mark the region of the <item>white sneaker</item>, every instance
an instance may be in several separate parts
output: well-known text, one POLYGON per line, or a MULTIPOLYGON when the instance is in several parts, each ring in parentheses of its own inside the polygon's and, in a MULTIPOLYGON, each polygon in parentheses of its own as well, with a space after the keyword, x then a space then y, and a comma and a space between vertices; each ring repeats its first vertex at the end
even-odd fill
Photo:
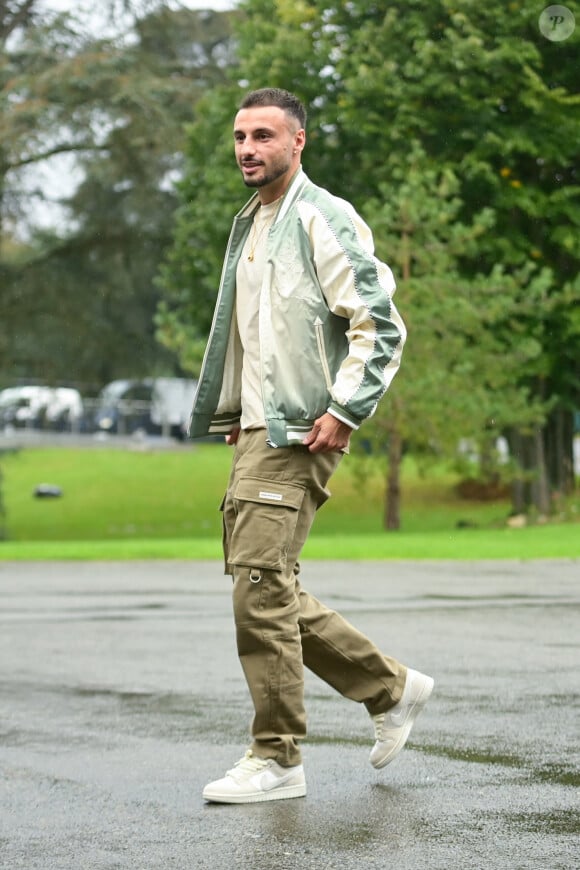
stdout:
POLYGON ((379 769, 385 766, 395 758, 404 746, 408 738, 416 717, 421 712, 433 690, 434 680, 430 677, 408 668, 402 699, 386 712, 371 717, 374 721, 376 741, 370 754, 370 762, 375 768, 379 769))
POLYGON ((248 751, 245 755, 222 779, 209 783, 203 791, 203 797, 206 801, 222 803, 250 803, 306 796, 306 787, 303 766, 282 767, 273 760, 259 757, 248 751))

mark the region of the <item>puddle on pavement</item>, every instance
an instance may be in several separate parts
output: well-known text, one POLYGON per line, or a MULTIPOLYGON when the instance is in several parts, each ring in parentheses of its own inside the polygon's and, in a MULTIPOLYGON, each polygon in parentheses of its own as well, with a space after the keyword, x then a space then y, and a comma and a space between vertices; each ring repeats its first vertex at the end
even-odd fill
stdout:
POLYGON ((574 768, 556 764, 532 765, 528 761, 511 754, 487 752, 479 750, 463 749, 445 746, 425 745, 416 746, 409 742, 407 747, 435 756, 448 758, 451 760, 484 765, 500 766, 519 770, 526 775, 528 782, 543 783, 547 782, 562 785, 576 787, 580 785, 580 771, 574 768))
POLYGON ((580 810, 572 809, 568 810, 555 810, 550 812, 508 813, 502 814, 502 818, 509 827, 529 832, 547 835, 567 835, 580 833, 580 810))

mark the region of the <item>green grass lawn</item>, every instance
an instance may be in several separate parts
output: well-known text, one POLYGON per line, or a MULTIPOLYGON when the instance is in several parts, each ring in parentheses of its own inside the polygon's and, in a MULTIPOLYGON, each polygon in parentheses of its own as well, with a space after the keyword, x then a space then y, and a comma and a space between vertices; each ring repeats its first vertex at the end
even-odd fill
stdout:
MULTIPOLYGON (((0 459, 4 477, 3 488, 7 519, 7 540, 0 544, 0 559, 71 558, 221 558, 221 516, 218 509, 227 481, 231 452, 224 444, 204 444, 172 451, 99 449, 33 448, 3 455, 0 459), (43 482, 58 485, 64 493, 57 499, 34 498, 34 488, 43 482)), ((454 491, 455 475, 440 469, 423 479, 410 461, 405 464, 403 482, 402 530, 385 534, 382 529, 384 483, 380 471, 361 477, 361 467, 351 458, 344 460, 330 485, 334 496, 319 513, 304 558, 392 559, 397 558, 535 558, 580 556, 580 524, 556 523, 516 530, 504 527, 510 504, 506 501, 476 503, 459 499, 454 491)))

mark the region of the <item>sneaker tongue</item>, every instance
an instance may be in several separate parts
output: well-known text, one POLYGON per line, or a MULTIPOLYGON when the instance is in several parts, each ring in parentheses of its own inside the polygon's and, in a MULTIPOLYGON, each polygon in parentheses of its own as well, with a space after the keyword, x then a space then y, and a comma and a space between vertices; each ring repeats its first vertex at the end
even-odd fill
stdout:
POLYGON ((262 769, 268 765, 268 760, 254 755, 249 751, 234 767, 233 771, 230 771, 230 775, 232 775, 236 778, 236 774, 243 777, 246 773, 253 773, 262 769))

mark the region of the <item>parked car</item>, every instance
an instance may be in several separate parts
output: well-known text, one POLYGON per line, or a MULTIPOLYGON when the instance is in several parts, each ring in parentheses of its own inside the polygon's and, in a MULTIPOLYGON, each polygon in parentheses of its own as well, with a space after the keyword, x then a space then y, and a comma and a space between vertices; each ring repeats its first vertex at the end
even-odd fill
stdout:
POLYGON ((0 425, 3 429, 7 427, 22 428, 37 428, 68 429, 80 426, 84 413, 82 397, 77 389, 60 387, 56 388, 37 385, 26 385, 17 387, 8 388, 0 392, 0 425))
POLYGON ((53 394, 47 407, 45 418, 49 428, 60 431, 80 431, 84 426, 84 404, 80 393, 77 389, 65 387, 58 387, 53 389, 53 394))
POLYGON ((164 434, 181 439, 185 437, 190 412, 197 383, 189 379, 163 377, 143 379, 122 379, 113 381, 104 387, 99 397, 94 422, 96 431, 123 434, 131 434, 140 431, 150 434, 164 434))
POLYGON ((170 435, 181 440, 186 437, 189 419, 197 386, 197 381, 191 379, 175 378, 156 378, 153 383, 151 410, 151 418, 153 423, 159 427, 162 433, 170 435))
POLYGON ((99 395, 94 420, 95 429, 100 432, 124 434, 131 434, 139 430, 152 434, 156 429, 152 422, 150 412, 153 384, 152 380, 140 380, 120 379, 111 382, 105 386, 99 395))

